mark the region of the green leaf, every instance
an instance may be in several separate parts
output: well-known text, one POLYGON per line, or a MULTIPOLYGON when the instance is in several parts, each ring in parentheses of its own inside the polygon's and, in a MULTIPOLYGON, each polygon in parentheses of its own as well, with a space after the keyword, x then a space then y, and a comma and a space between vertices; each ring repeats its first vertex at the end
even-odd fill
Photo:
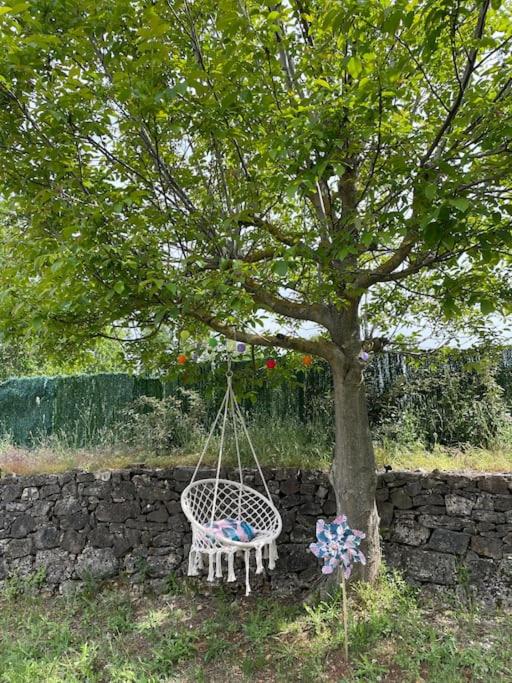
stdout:
POLYGON ((115 283, 114 287, 114 291, 119 294, 121 294, 123 293, 125 289, 125 284, 121 281, 119 281, 115 283))
POLYGON ((314 81, 315 84, 330 90, 331 89, 331 85, 324 79, 320 78, 316 79, 314 81))
POLYGON ((483 315, 488 315, 494 312, 495 310, 495 302, 494 302, 490 300, 484 300, 480 301, 480 308, 483 315))
POLYGON ((277 275, 282 277, 286 276, 286 275, 288 271, 288 266, 287 262, 283 260, 278 260, 280 261, 276 261, 273 265, 273 270, 277 275))
POLYGON ((470 204, 469 200, 464 198, 453 198, 455 199, 450 199, 449 202, 452 206, 456 207, 459 211, 464 212, 469 208, 470 204))
POLYGON ((1 6, 0 9, 0 15, 6 14, 12 12, 13 10, 13 8, 9 6, 1 6))
POLYGON ((426 184, 424 188, 424 192, 427 199, 431 200, 435 198, 437 194, 437 189, 436 185, 432 184, 426 184))
POLYGON ((358 77, 362 70, 362 63, 360 59, 356 56, 352 56, 348 61, 347 66, 348 71, 350 75, 354 78, 358 77))

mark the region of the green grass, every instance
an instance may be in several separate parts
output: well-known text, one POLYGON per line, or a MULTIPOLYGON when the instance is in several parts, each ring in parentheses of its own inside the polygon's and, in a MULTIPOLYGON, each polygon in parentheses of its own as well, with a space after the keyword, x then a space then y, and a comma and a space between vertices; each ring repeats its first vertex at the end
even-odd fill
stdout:
MULTIPOLYGON (((105 443, 94 448, 82 449, 70 448, 63 439, 52 438, 32 449, 21 448, 14 446, 6 440, 0 443, 0 472, 21 474, 62 472, 74 468, 97 470, 123 468, 135 463, 144 463, 149 466, 164 467, 196 464, 203 443, 196 435, 188 444, 169 453, 159 454, 119 443, 105 443)), ((262 464, 272 467, 285 467, 328 470, 332 455, 332 447, 327 430, 320 425, 304 425, 297 422, 276 422, 259 420, 250 427, 251 437, 262 464)), ((420 444, 403 445, 391 442, 376 445, 377 466, 391 465, 395 469, 512 471, 512 433, 490 449, 483 449, 469 446, 464 448, 445 448, 438 446, 430 451, 420 444)), ((215 463, 218 455, 218 444, 215 437, 205 457, 205 464, 215 463)), ((228 443, 223 463, 227 465, 236 465, 235 449, 228 443)), ((254 464, 246 447, 242 452, 243 462, 248 465, 254 464)))
POLYGON ((314 681, 367 682, 380 681, 450 683, 466 681, 512 681, 512 614, 493 613, 420 601, 397 574, 383 575, 376 586, 355 586, 350 595, 349 662, 344 660, 341 612, 339 597, 307 607, 298 600, 272 598, 255 595, 246 600, 220 588, 206 588, 182 579, 169 582, 173 592, 163 596, 136 596, 121 585, 101 588, 96 586, 73 598, 44 596, 32 594, 0 594, 0 680, 4 683, 60 683, 160 683, 164 681, 241 681, 297 683, 314 681))

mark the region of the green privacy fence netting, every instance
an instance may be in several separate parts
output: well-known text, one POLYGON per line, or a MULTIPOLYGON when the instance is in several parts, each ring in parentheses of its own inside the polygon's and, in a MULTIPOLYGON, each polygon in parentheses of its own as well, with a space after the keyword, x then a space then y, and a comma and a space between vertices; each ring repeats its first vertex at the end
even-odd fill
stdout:
MULTIPOLYGON (((386 428, 386 423, 403 430, 402 418, 409 412, 418 423, 417 428, 426 440, 449 444, 463 441, 466 431, 470 436, 467 441, 478 442, 479 435, 471 436, 471 425, 490 435, 495 431, 499 413, 512 406, 512 351, 508 349, 494 355, 495 360, 482 369, 466 370, 466 364, 480 357, 468 353, 450 355, 440 365, 427 358, 413 364, 399 354, 389 353, 376 357, 366 370, 366 380, 370 420, 374 429, 386 428)), ((106 430, 113 428, 121 420, 129 404, 141 396, 160 398, 173 393, 183 380, 171 382, 119 373, 92 375, 17 378, 0 383, 0 433, 19 445, 28 445, 55 434, 65 435, 67 442, 76 446, 95 444, 106 430)), ((280 380, 278 375, 254 370, 249 362, 238 364, 235 370, 235 387, 245 410, 265 415, 270 419, 295 418, 302 422, 317 421, 328 426, 333 417, 330 400, 331 378, 328 366, 318 362, 311 371, 288 373, 285 380, 280 380)), ((204 398, 209 416, 213 413, 225 389, 224 365, 196 367, 186 383, 187 387, 195 390, 204 398)))

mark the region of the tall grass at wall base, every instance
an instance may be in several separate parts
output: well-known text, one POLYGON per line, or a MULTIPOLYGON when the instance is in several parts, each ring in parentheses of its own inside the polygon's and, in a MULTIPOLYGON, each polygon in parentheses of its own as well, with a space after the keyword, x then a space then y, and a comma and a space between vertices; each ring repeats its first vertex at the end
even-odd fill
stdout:
MULTIPOLYGON (((76 468, 92 471, 123 468, 135 464, 143 464, 153 467, 167 467, 179 465, 195 465, 204 445, 205 433, 194 433, 186 443, 164 452, 156 452, 141 444, 129 444, 118 441, 110 435, 106 435, 103 443, 90 448, 75 448, 64 438, 56 436, 40 441, 31 449, 13 445, 7 438, 0 441, 0 474, 24 474, 61 472, 76 468)), ((421 442, 400 443, 389 439, 375 443, 376 461, 379 468, 390 466, 395 469, 413 469, 458 471, 462 470, 495 471, 512 471, 512 434, 503 434, 502 438, 486 449, 470 446, 451 448, 437 445, 428 450, 421 442)), ((332 459, 332 442, 329 432, 320 426, 304 425, 295 420, 282 420, 269 423, 267 419, 260 418, 249 423, 251 437, 262 466, 328 470, 332 459)), ((205 464, 215 464, 219 453, 219 437, 215 436, 205 455, 205 464)), ((237 465, 232 437, 228 436, 223 462, 227 466, 237 465)), ((242 463, 247 466, 254 465, 248 446, 242 444, 242 463)))

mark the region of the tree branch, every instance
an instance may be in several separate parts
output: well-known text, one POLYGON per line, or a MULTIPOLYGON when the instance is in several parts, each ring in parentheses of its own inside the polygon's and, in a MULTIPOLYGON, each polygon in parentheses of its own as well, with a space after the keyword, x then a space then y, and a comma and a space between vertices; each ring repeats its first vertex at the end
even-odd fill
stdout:
MULTIPOLYGON (((436 149, 443 137, 450 127, 463 101, 465 92, 470 82, 473 73, 475 69, 475 64, 478 52, 478 47, 473 47, 469 52, 465 70, 460 82, 460 86, 457 94, 444 121, 429 148, 420 163, 420 167, 424 167, 436 149)), ((478 20, 473 37, 477 40, 482 37, 484 31, 486 18, 490 4, 490 0, 484 0, 480 11, 478 20)))
POLYGON ((270 347, 280 347, 288 350, 292 350, 310 354, 324 358, 328 360, 334 356, 339 349, 332 343, 326 340, 319 341, 300 338, 290 337, 281 334, 273 335, 250 333, 243 331, 219 321, 214 317, 206 313, 196 311, 189 313, 193 318, 206 325, 221 334, 233 340, 259 346, 270 347))

